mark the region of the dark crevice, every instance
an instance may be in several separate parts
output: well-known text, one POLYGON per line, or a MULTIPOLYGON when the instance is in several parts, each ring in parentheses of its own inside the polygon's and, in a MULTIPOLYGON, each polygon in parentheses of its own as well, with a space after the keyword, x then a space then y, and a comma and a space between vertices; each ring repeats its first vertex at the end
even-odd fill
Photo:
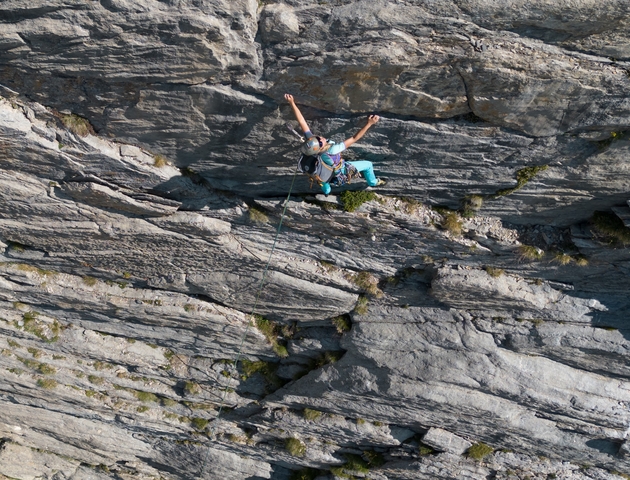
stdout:
POLYGON ((454 121, 462 120, 473 124, 480 123, 484 123, 487 121, 475 114, 474 110, 471 104, 471 97, 468 85, 464 76, 460 70, 457 71, 463 83, 468 107, 470 111, 469 113, 452 117, 454 121))
POLYGON ((47 15, 53 13, 66 9, 79 10, 84 10, 85 6, 80 4, 72 5, 67 4, 61 7, 57 6, 48 6, 29 8, 19 8, 21 7, 6 9, 0 9, 0 22, 13 23, 22 22, 20 21, 38 19, 47 15))
POLYGON ((65 182, 72 183, 94 183, 113 189, 111 190, 119 191, 122 187, 116 184, 111 183, 96 176, 92 174, 75 173, 65 179, 65 182))
POLYGON ((31 43, 30 39, 29 39, 21 33, 20 32, 16 32, 16 33, 24 43, 30 47, 32 47, 32 43, 31 43))

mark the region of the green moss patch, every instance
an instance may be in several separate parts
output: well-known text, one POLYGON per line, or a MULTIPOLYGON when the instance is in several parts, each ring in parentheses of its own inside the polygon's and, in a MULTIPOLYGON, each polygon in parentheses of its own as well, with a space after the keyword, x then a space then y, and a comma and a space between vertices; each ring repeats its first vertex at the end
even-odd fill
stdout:
POLYGON ((240 363, 243 374, 243 381, 257 373, 259 373, 264 378, 269 390, 275 390, 279 388, 284 384, 283 380, 278 377, 277 374, 278 365, 276 363, 260 361, 251 361, 247 359, 242 359, 240 363))
POLYGON ((35 273, 42 276, 49 277, 55 276, 57 273, 53 271, 49 270, 43 269, 26 264, 18 264, 17 266, 18 270, 35 273))
POLYGON ((184 385, 184 392, 188 395, 195 395, 199 393, 200 393, 201 389, 199 385, 195 382, 187 381, 184 385))
POLYGON ((197 417, 192 419, 191 420, 191 424, 196 430, 203 431, 207 426, 209 422, 209 420, 197 417))
MULTIPOLYGON (((275 323, 259 315, 254 315, 255 324, 257 328, 267 339, 271 344, 274 351, 280 358, 286 358, 289 354, 284 344, 280 343, 279 338, 283 330, 275 323)), ((284 329, 285 333, 289 330, 284 329)))
POLYGON ((249 218, 251 222, 259 224, 265 224, 269 222, 269 219, 267 215, 262 211, 253 207, 249 207, 249 218))
POLYGON ((443 214, 443 219, 441 223, 441 226, 450 233, 455 236, 460 236, 462 232, 462 226, 463 228, 462 222, 458 216, 456 212, 450 212, 444 215, 443 214))
POLYGON ((357 210, 360 206, 369 201, 375 200, 377 197, 375 193, 370 191, 344 191, 340 196, 345 211, 349 212, 353 212, 357 210))
POLYGON ((322 412, 320 412, 320 411, 308 408, 303 409, 303 417, 307 420, 311 421, 315 421, 322 417, 322 412))
POLYGON ((355 274, 346 274, 346 279, 353 283, 358 287, 365 293, 373 297, 379 298, 383 296, 383 291, 378 287, 379 281, 374 275, 367 271, 362 271, 355 274))
POLYGON ((489 275, 494 278, 497 278, 503 275, 505 271, 503 271, 505 270, 500 268, 489 266, 485 266, 484 269, 488 275, 489 275))
POLYGON ((354 312, 359 315, 366 315, 368 312, 368 305, 369 301, 367 297, 364 296, 360 296, 357 301, 357 303, 354 309, 354 312))
POLYGON ((430 455, 436 452, 435 451, 432 447, 431 447, 421 442, 419 444, 418 451, 419 455, 423 456, 426 455, 430 455))
POLYGON ((21 326, 16 322, 14 322, 15 327, 30 333, 47 342, 50 343, 57 341, 62 327, 56 319, 51 322, 47 322, 38 319, 39 313, 35 311, 29 311, 24 313, 22 318, 23 322, 21 326))
POLYGON ((587 258, 585 256, 581 255, 577 255, 574 259, 575 262, 577 266, 583 267, 588 266, 589 262, 587 258))
POLYGON ((160 401, 158 397, 154 394, 150 392, 142 391, 133 391, 134 394, 138 400, 148 403, 149 402, 158 402, 160 401))
POLYGON ((516 186, 499 190, 494 194, 495 198, 508 195, 515 192, 523 187, 537 175, 541 172, 548 169, 548 165, 541 165, 537 166, 526 167, 521 169, 517 171, 516 178, 517 183, 516 186))
POLYGON ((626 227, 621 219, 612 212, 596 211, 591 218, 591 223, 594 231, 604 237, 607 242, 613 245, 625 245, 630 243, 630 228, 626 227))
POLYGON ((462 232, 463 225, 462 221, 460 217, 456 212, 445 207, 441 207, 433 207, 433 210, 440 214, 442 216, 442 220, 440 222, 440 226, 454 236, 460 236, 462 232))
POLYGON ((88 120, 78 115, 74 114, 60 114, 60 112, 57 116, 62 122, 65 127, 76 135, 84 137, 90 134, 96 135, 94 129, 88 120))
MULTIPOLYGON (((364 475, 369 473, 371 467, 381 466, 384 462, 379 454, 373 457, 376 463, 380 463, 380 465, 372 464, 368 460, 364 460, 361 456, 352 454, 344 454, 347 461, 342 466, 330 468, 330 472, 337 476, 337 477, 350 479, 354 478, 353 474, 360 474, 364 475)), ((376 452, 370 452, 374 454, 376 452)))
POLYGON ((570 264, 572 262, 573 258, 569 255, 565 253, 561 252, 556 252, 553 257, 553 261, 563 266, 570 264))
POLYGON ((37 370, 42 374, 47 375, 54 375, 57 371, 54 367, 47 364, 42 363, 38 366, 37 370))
POLYGON ((58 385, 57 381, 56 381, 52 379, 40 379, 36 382, 38 386, 44 389, 50 390, 55 389, 58 385))
POLYGON ((320 368, 328 364, 334 363, 341 359, 345 352, 343 351, 325 351, 318 356, 310 362, 311 369, 315 369, 320 368))
POLYGON ((345 333, 351 330, 352 323, 348 315, 343 315, 332 318, 332 322, 336 329, 339 334, 345 333))
POLYGON ((306 445, 298 439, 293 437, 291 437, 286 439, 285 444, 285 448, 290 455, 298 457, 303 457, 306 452, 306 445))
POLYGON ((154 166, 158 168, 162 168, 168 164, 168 160, 165 156, 160 154, 156 154, 154 157, 154 166))
POLYGON ((521 261, 532 261, 541 260, 544 256, 544 251, 536 247, 527 245, 520 245, 518 249, 519 253, 519 257, 521 261))
POLYGON ((494 452, 493 448, 482 442, 479 442, 474 444, 468 449, 467 454, 468 457, 479 461, 494 452))
POLYGON ((460 211, 462 217, 467 218, 473 218, 483 205, 484 197, 480 195, 469 195, 463 199, 461 203, 462 205, 460 211))
POLYGON ((93 384, 96 385, 102 385, 103 383, 103 378, 93 375, 89 375, 88 377, 88 381, 93 384))
POLYGON ((298 471, 294 471, 290 476, 290 480, 313 480, 325 473, 319 470, 310 468, 306 468, 298 471))
POLYGON ((84 284, 91 287, 96 285, 98 281, 96 278, 88 276, 81 277, 84 284))

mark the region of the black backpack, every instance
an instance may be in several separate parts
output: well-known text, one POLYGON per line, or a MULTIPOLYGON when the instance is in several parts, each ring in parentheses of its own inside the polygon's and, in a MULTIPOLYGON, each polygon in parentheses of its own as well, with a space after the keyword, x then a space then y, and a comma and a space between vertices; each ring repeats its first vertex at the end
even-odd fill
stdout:
POLYGON ((319 155, 315 156, 301 154, 298 164, 298 170, 303 173, 307 174, 312 182, 316 181, 320 186, 324 183, 330 182, 335 176, 335 171, 334 167, 328 165, 323 161, 319 155))

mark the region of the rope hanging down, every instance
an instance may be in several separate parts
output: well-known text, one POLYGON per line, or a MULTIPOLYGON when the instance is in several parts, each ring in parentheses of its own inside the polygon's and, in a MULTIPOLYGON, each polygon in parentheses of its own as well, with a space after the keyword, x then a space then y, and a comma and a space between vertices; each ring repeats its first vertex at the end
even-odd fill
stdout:
MULTIPOLYGON (((288 195, 284 203, 284 206, 276 233, 271 251, 266 265, 264 269, 262 277, 251 313, 250 318, 254 316, 264 284, 265 279, 267 274, 280 232, 295 181, 299 169, 296 167, 292 180, 288 195)), ((225 400, 229 389, 225 389, 221 401, 220 406, 209 435, 210 439, 214 436, 217 424, 223 408, 225 404, 225 400)), ((234 364, 236 369, 241 357, 243 345, 249 331, 252 322, 248 321, 244 335, 242 337, 234 364)), ((198 478, 203 478, 209 455, 210 449, 209 444, 198 478)))

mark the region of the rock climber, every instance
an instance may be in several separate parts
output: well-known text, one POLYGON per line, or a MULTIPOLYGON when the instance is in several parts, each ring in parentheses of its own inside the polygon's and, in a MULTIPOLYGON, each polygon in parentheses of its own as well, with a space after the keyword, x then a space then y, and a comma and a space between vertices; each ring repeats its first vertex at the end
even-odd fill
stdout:
POLYGON ((306 141, 302 149, 303 156, 316 157, 320 159, 326 164, 314 176, 306 169, 301 170, 318 181, 324 194, 328 195, 331 191, 331 185, 338 186, 349 183, 352 178, 361 175, 367 182, 370 187, 385 185, 385 180, 375 178, 372 162, 364 160, 356 161, 346 161, 341 158, 341 153, 363 137, 370 127, 379 121, 379 116, 375 115, 368 116, 366 125, 353 136, 340 143, 330 142, 324 138, 313 134, 296 104, 294 98, 291 94, 285 94, 285 98, 291 106, 295 117, 304 133, 306 141))

